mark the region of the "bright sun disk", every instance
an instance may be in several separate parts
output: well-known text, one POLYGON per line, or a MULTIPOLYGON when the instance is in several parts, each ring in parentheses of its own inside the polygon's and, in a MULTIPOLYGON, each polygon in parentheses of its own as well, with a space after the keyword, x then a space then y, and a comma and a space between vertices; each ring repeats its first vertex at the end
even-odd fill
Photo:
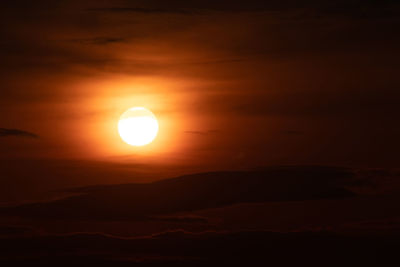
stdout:
POLYGON ((118 131, 123 141, 130 145, 135 146, 142 146, 146 145, 150 143, 154 140, 157 135, 159 127, 157 119, 153 113, 147 109, 142 107, 134 107, 129 109, 122 114, 118 123, 118 131))

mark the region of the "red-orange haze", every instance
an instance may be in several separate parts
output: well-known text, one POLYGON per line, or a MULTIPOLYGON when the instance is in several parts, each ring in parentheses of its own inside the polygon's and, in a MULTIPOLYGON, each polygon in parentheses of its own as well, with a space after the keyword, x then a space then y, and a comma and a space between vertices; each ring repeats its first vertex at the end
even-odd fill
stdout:
MULTIPOLYGON (((17 4, 7 4, 2 15, 8 26, 3 30, 0 128, 19 129, 35 134, 40 138, 1 138, 2 157, 9 159, 59 159, 100 161, 185 167, 204 170, 213 169, 244 168, 280 164, 320 164, 380 167, 396 165, 395 155, 400 148, 397 111, 399 98, 397 69, 399 38, 390 32, 397 21, 375 17, 361 22, 358 17, 328 12, 320 19, 300 7, 287 8, 276 3, 271 7, 261 3, 244 9, 237 3, 228 8, 216 3, 158 3, 159 9, 151 9, 153 2, 140 3, 141 8, 132 8, 124 1, 103 2, 93 1, 64 1, 49 4, 46 10, 30 4, 28 11, 20 12, 17 4), (144 106, 155 113, 160 123, 160 131, 155 141, 148 146, 137 148, 126 145, 117 134, 118 117, 127 109, 134 106, 144 106)), ((378 12, 371 7, 368 12, 378 12)))

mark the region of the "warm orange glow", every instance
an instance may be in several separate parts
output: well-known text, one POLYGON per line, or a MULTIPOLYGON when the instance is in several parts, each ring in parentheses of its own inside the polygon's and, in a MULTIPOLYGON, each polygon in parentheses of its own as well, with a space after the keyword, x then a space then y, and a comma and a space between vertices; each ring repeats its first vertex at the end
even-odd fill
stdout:
POLYGON ((146 145, 150 143, 154 140, 157 135, 159 127, 158 122, 156 118, 152 112, 142 107, 133 107, 124 112, 120 118, 118 125, 118 131, 122 139, 128 144, 134 146, 142 146, 146 145))
POLYGON ((89 159, 113 161, 128 161, 142 162, 148 164, 179 164, 183 161, 191 162, 203 157, 199 155, 187 154, 187 151, 195 151, 203 142, 207 142, 206 136, 200 136, 186 133, 191 130, 213 129, 217 128, 214 115, 211 123, 206 121, 206 117, 202 112, 193 114, 192 107, 197 104, 189 99, 196 99, 197 94, 193 94, 191 90, 185 90, 192 85, 188 80, 153 76, 133 77, 125 75, 117 75, 113 74, 99 78, 88 77, 86 80, 74 81, 67 85, 69 89, 73 88, 80 96, 79 100, 74 102, 67 101, 63 103, 49 103, 49 109, 56 110, 71 110, 62 125, 59 125, 59 115, 55 116, 51 123, 58 126, 49 133, 46 141, 55 142, 62 137, 64 141, 62 150, 58 148, 50 153, 66 157, 78 157, 82 159, 89 159), (149 144, 142 146, 129 146, 120 136, 118 126, 121 115, 132 107, 144 107, 154 113, 159 127, 159 131, 155 139, 149 144))

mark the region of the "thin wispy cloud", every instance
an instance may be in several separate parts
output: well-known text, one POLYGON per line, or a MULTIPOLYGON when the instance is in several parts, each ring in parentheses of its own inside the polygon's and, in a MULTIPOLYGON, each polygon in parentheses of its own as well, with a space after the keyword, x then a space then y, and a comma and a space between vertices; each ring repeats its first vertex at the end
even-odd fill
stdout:
POLYGON ((120 43, 125 41, 125 39, 124 38, 116 37, 97 37, 93 38, 81 39, 76 39, 72 41, 78 42, 84 44, 103 45, 111 44, 116 43, 120 43))
POLYGON ((206 135, 216 133, 219 131, 217 130, 210 130, 206 131, 185 131, 186 134, 201 135, 206 135))
POLYGON ((16 129, 12 129, 0 128, 0 137, 17 137, 34 138, 39 138, 39 136, 37 134, 30 132, 22 130, 16 129))
POLYGON ((107 8, 94 8, 86 9, 86 11, 93 12, 104 12, 125 13, 135 13, 154 14, 194 14, 199 13, 199 11, 194 9, 171 8, 149 8, 129 7, 111 7, 107 8))

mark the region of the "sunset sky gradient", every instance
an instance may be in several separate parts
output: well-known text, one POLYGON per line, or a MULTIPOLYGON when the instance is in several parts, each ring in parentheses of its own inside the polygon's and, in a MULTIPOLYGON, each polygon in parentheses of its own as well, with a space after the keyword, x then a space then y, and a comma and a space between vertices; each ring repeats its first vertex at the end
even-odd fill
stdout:
POLYGON ((1 0, 0 8, 0 266, 148 266, 296 266, 400 266, 398 254, 400 243, 400 123, 400 2, 396 0, 9 0, 1 0), (143 146, 131 146, 126 143, 132 136, 121 138, 119 129, 127 125, 126 111, 148 116, 146 122, 150 130, 159 130, 153 142, 143 146), (129 111, 132 107, 144 107, 153 113, 138 109, 129 111))
MULTIPOLYGON (((398 165, 397 155, 400 149, 398 116, 400 97, 398 73, 400 58, 398 51, 400 39, 396 32, 400 25, 399 6, 396 1, 254 1, 172 1, 45 1, 33 2, 20 0, 3 2, 1 12, 1 67, 0 128, 1 162, 11 180, 32 173, 48 172, 49 167, 59 169, 55 175, 63 177, 65 166, 72 171, 75 165, 83 166, 78 173, 84 173, 83 183, 102 182, 103 171, 96 171, 100 161, 115 169, 138 173, 154 173, 150 175, 133 175, 137 180, 209 170, 256 168, 269 165, 334 165, 361 168, 392 168, 398 165), (143 147, 132 147, 123 142, 118 133, 118 119, 125 110, 135 106, 144 106, 154 113, 159 123, 159 133, 153 143, 143 147)), ((125 181, 120 174, 114 181, 104 177, 109 183, 125 181)))

